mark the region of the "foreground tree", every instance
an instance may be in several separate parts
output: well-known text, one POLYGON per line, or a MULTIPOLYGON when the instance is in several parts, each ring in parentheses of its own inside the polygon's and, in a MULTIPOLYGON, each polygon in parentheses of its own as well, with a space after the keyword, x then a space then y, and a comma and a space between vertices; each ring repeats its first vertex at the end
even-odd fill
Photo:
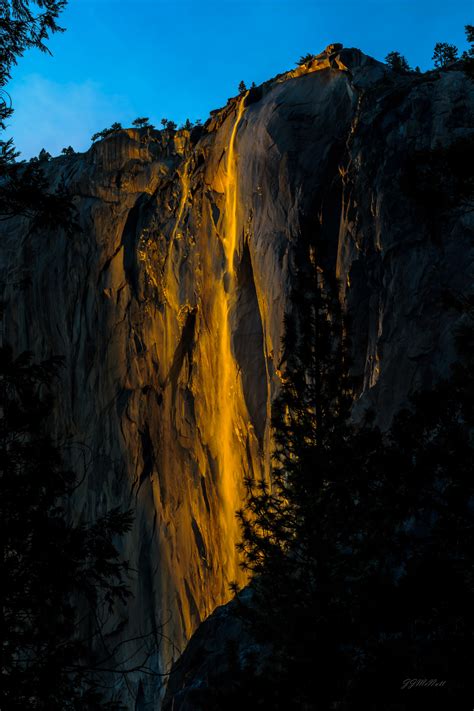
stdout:
POLYGON ((26 0, 0 0, 0 198, 0 220, 9 219, 14 213, 31 217, 33 227, 49 226, 63 224, 75 230, 74 211, 70 197, 62 185, 55 191, 50 190, 43 171, 39 166, 25 165, 16 161, 19 155, 13 144, 13 139, 6 140, 2 137, 8 120, 13 112, 12 103, 5 88, 10 78, 12 68, 27 49, 36 48, 43 52, 48 52, 46 43, 52 33, 64 31, 57 23, 58 17, 66 5, 66 0, 41 0, 37 2, 26 0))
POLYGON ((72 523, 66 514, 65 508, 77 484, 75 476, 63 467, 61 451, 45 428, 53 406, 52 385, 59 366, 58 358, 35 364, 27 352, 14 359, 10 348, 1 348, 0 353, 0 439, 1 600, 2 682, 0 686, 0 707, 6 711, 36 709, 55 710, 108 708, 99 691, 104 669, 109 669, 116 661, 103 643, 105 623, 116 604, 123 603, 129 595, 126 580, 128 566, 120 557, 115 540, 129 530, 132 518, 130 512, 110 511, 93 523, 72 523))
MULTIPOLYGON (((0 92, 3 99, 0 103, 0 130, 5 130, 5 122, 12 114, 11 102, 5 88, 11 76, 11 69, 28 48, 36 48, 43 52, 48 52, 46 42, 51 34, 64 31, 57 23, 59 15, 66 5, 67 0, 42 0, 38 2, 29 2, 29 0, 0 0, 0 92)), ((0 169, 10 164, 15 154, 12 138, 8 141, 0 140, 0 169)))
POLYGON ((348 372, 346 330, 339 305, 337 289, 316 265, 311 248, 300 262, 293 298, 293 309, 286 321, 284 378, 273 416, 275 451, 271 485, 248 478, 248 505, 239 513, 243 534, 241 546, 245 567, 253 576, 253 604, 242 606, 244 617, 256 638, 268 651, 259 664, 236 665, 238 682, 232 693, 234 708, 250 695, 273 709, 364 708, 391 710, 410 707, 407 695, 411 680, 433 680, 424 691, 423 702, 436 709, 459 703, 467 687, 473 656, 474 588, 472 584, 472 547, 474 543, 474 483, 471 476, 473 411, 472 304, 466 301, 466 324, 460 336, 464 344, 462 360, 454 367, 452 377, 431 391, 418 395, 395 419, 390 432, 383 434, 370 424, 369 413, 366 422, 356 427, 349 421, 352 385, 348 372))

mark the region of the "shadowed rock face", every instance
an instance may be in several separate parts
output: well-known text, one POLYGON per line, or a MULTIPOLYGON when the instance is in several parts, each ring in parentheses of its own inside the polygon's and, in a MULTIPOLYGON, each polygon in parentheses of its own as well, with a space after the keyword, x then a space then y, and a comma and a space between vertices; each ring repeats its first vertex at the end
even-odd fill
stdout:
MULTIPOLYGON (((218 605, 229 599, 229 581, 242 579, 234 547, 238 536, 234 513, 242 502, 245 473, 268 470, 270 404, 278 383, 283 315, 288 301, 293 248, 304 233, 317 230, 324 265, 337 273, 352 322, 355 370, 364 383, 353 412, 357 418, 369 404, 384 427, 411 391, 446 373, 453 356, 452 337, 458 313, 443 305, 442 292, 465 293, 471 281, 473 214, 458 204, 428 207, 409 178, 408 164, 419 152, 447 147, 468 135, 474 108, 474 85, 459 71, 398 75, 354 49, 320 54, 311 62, 230 101, 197 133, 124 130, 93 146, 86 154, 54 159, 47 168, 53 183, 63 179, 75 198, 82 231, 70 239, 61 233, 32 232, 24 219, 2 222, 3 337, 19 349, 31 349, 38 357, 63 354, 67 364, 60 385, 56 427, 61 436, 87 445, 88 476, 77 496, 76 513, 90 519, 112 505, 136 506, 136 520, 124 552, 138 572, 133 582, 134 599, 115 622, 130 616, 122 637, 134 637, 164 626, 167 638, 149 664, 165 671, 199 624, 218 605), (32 280, 22 292, 13 284, 26 275, 32 280)), ((161 692, 136 674, 140 705, 161 692)), ((80 447, 71 448, 75 467, 84 466, 80 447)))

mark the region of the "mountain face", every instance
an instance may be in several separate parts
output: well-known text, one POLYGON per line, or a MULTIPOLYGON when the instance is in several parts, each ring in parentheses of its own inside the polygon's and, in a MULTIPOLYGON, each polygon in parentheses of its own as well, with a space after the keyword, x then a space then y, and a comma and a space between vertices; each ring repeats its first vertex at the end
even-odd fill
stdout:
MULTIPOLYGON (((3 339, 17 350, 30 349, 38 358, 63 354, 66 365, 58 390, 56 433, 67 442, 72 464, 87 477, 77 494, 74 515, 92 519, 112 506, 135 507, 137 517, 123 552, 136 570, 132 584, 134 598, 114 621, 123 639, 164 631, 160 647, 147 664, 165 672, 203 619, 230 597, 229 582, 244 582, 235 549, 239 534, 234 513, 243 502, 243 479, 248 472, 268 472, 270 447, 269 414, 280 376, 282 326, 292 278, 292 253, 303 235, 316 234, 324 268, 336 273, 351 324, 355 374, 362 383, 353 411, 357 419, 370 405, 383 428, 412 392, 446 374, 454 357, 453 334, 460 316, 452 304, 472 283, 474 213, 466 206, 459 155, 473 157, 471 125, 474 114, 474 85, 457 66, 424 74, 397 74, 355 49, 339 49, 336 44, 310 62, 231 100, 202 127, 190 131, 123 130, 92 146, 87 153, 53 159, 45 169, 53 185, 63 181, 74 197, 81 229, 71 237, 61 232, 34 231, 22 217, 2 223, 3 339)), ((140 703, 160 696, 159 684, 133 676, 140 703)))

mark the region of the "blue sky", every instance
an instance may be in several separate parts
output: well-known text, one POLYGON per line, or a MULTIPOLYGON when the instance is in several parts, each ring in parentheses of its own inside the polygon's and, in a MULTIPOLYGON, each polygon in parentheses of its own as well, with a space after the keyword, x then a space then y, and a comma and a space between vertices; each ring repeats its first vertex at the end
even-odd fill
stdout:
POLYGON ((71 0, 60 21, 67 31, 49 42, 53 57, 30 50, 18 63, 9 87, 15 109, 9 130, 25 158, 36 155, 42 147, 56 155, 67 144, 81 151, 89 147, 91 134, 117 121, 128 126, 136 116, 148 116, 157 125, 164 116, 179 123, 187 119, 206 119, 210 110, 224 105, 228 97, 235 94, 240 80, 258 83, 293 67, 300 54, 321 51, 328 43, 338 41, 347 46, 355 46, 380 60, 395 49, 405 55, 412 66, 419 65, 423 70, 430 68, 434 43, 438 41, 452 42, 464 50, 464 24, 474 24, 474 0, 310 0, 131 0, 71 0))

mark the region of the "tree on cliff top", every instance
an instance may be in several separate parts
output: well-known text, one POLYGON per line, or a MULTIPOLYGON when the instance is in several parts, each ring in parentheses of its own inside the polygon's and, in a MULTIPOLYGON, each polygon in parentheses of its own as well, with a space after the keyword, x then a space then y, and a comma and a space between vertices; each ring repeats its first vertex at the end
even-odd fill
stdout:
POLYGON ((468 50, 463 52, 462 57, 461 57, 464 63, 464 69, 467 75, 474 79, 474 25, 469 25, 469 24, 465 26, 466 39, 470 46, 468 50))
POLYGON ((153 127, 150 123, 148 117, 137 117, 132 123, 133 126, 137 128, 153 128, 153 127))
POLYGON ((455 45, 444 42, 439 42, 435 44, 433 56, 434 65, 436 68, 440 68, 444 67, 458 59, 458 50, 455 45))
POLYGON ((120 122, 114 122, 111 126, 100 131, 95 133, 91 138, 92 142, 94 142, 99 139, 107 138, 109 136, 122 130, 122 126, 120 122))
POLYGON ((166 118, 162 118, 161 121, 162 127, 163 125, 163 130, 165 130, 172 134, 176 130, 177 126, 176 122, 173 121, 166 118))
POLYGON ((410 67, 406 58, 397 51, 391 51, 385 58, 385 63, 394 71, 402 72, 405 71, 410 71, 410 67))
POLYGON ((311 61, 317 56, 311 53, 307 53, 304 55, 302 55, 296 63, 299 66, 305 65, 307 63, 311 61))

